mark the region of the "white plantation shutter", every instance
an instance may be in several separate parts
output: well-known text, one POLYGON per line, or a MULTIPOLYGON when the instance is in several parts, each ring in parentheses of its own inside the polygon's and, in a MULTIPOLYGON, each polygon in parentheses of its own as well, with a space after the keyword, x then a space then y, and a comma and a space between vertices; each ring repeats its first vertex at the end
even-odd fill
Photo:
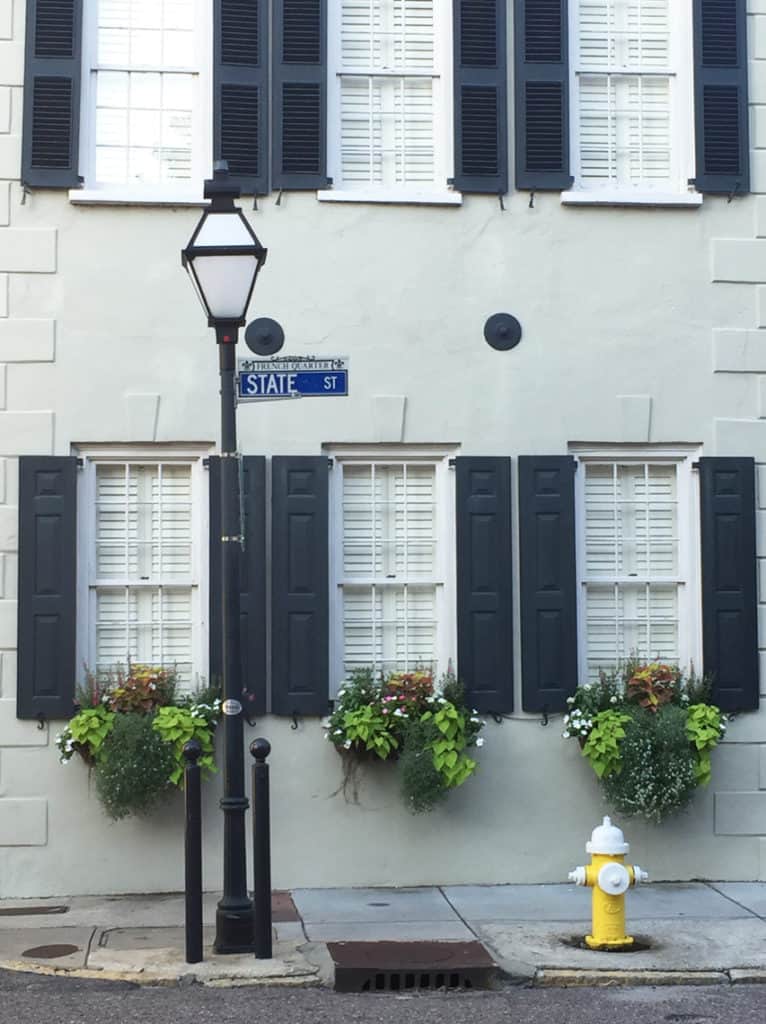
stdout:
POLYGON ((95 109, 95 181, 99 184, 158 184, 190 181, 194 173, 194 115, 200 66, 197 18, 197 0, 98 0, 96 7, 96 38, 95 59, 91 71, 95 109))
POLYGON ((192 465, 169 463, 102 463, 95 466, 95 554, 90 585, 95 608, 95 661, 97 669, 106 669, 129 661, 177 668, 182 683, 191 680, 193 656, 193 596, 196 585, 192 535, 193 507, 192 465))
POLYGON ((342 596, 343 648, 344 671, 357 666, 372 666, 378 671, 410 670, 421 667, 437 669, 438 589, 444 585, 438 574, 437 541, 436 471, 433 465, 394 463, 343 464, 342 507, 342 550, 339 579, 342 596))
POLYGON ((600 669, 607 670, 634 654, 642 658, 678 662, 680 655, 679 630, 679 590, 687 582, 680 563, 678 469, 675 464, 585 462, 584 495, 584 564, 581 570, 585 596, 588 676, 594 678, 600 669))
POLYGON ((341 0, 341 35, 338 73, 340 94, 340 168, 343 186, 352 188, 370 185, 396 186, 408 184, 433 185, 436 177, 434 129, 438 102, 434 12, 434 0, 341 0))
POLYGON ((580 184, 585 188, 620 186, 667 191, 677 186, 673 154, 673 92, 677 77, 671 39, 671 0, 579 0, 575 68, 579 148, 580 184))

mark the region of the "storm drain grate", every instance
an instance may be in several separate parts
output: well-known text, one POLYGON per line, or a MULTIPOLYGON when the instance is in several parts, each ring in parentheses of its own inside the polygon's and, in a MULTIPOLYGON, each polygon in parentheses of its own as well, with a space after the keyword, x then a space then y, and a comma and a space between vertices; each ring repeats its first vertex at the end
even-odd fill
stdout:
POLYGON ((335 990, 341 992, 400 992, 443 989, 460 989, 464 990, 493 988, 498 968, 483 946, 477 942, 330 942, 327 946, 335 966, 335 990))

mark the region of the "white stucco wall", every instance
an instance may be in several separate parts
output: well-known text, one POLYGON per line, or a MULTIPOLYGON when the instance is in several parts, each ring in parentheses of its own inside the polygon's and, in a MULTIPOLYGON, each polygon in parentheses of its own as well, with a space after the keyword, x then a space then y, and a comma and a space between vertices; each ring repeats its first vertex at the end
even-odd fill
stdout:
MULTIPOLYGON (((269 254, 250 313, 278 318, 287 333, 285 353, 351 356, 351 398, 248 405, 239 411, 240 448, 246 453, 319 454, 323 442, 373 442, 381 437, 375 396, 405 396, 404 442, 455 442, 463 454, 563 454, 571 441, 696 442, 709 454, 752 455, 759 461, 759 554, 766 553, 766 2, 750 0, 753 189, 763 194, 738 199, 706 198, 701 210, 562 208, 556 194, 510 194, 504 212, 493 197, 466 197, 461 209, 321 204, 309 193, 263 198, 251 219, 269 254), (496 353, 482 340, 483 321, 498 310, 515 314, 523 324, 524 339, 513 352, 496 353)), ((17 454, 69 454, 73 445, 96 442, 207 442, 214 448, 218 434, 217 353, 178 257, 199 214, 195 209, 74 206, 62 192, 23 193, 19 186, 23 0, 0 0, 0 862, 0 896, 179 889, 183 883, 181 803, 145 822, 108 823, 80 763, 59 767, 51 728, 15 719, 17 454)), ((272 741, 274 885, 561 881, 582 852, 583 843, 603 810, 595 781, 574 744, 562 741, 557 720, 547 728, 520 712, 501 725, 488 724, 479 773, 431 816, 415 818, 402 809, 391 764, 365 770, 358 806, 339 796, 340 765, 315 720, 292 730, 288 721, 265 718, 255 730, 272 741)), ((690 812, 663 826, 628 825, 633 855, 656 878, 766 879, 766 712, 737 718, 714 760, 713 784, 698 795, 690 812)), ((220 825, 214 784, 206 795, 206 878, 211 889, 220 884, 220 825)), ((516 637, 516 708, 521 707, 519 645, 516 637)))

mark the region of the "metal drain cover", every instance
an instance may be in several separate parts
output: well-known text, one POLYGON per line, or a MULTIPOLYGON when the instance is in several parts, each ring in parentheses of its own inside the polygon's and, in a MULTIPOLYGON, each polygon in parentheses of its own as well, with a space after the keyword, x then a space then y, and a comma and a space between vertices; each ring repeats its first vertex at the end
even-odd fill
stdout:
POLYGON ((79 951, 80 947, 69 944, 51 944, 31 948, 24 951, 20 954, 24 957, 42 959, 52 959, 69 956, 79 951))
POLYGON ((11 916, 25 916, 62 914, 68 912, 69 907, 65 905, 52 905, 50 906, 40 906, 18 907, 0 908, 0 917, 11 916))
POLYGON ((493 987, 498 967, 479 942, 330 942, 327 947, 335 966, 335 990, 342 992, 406 991, 430 989, 485 989, 493 987))

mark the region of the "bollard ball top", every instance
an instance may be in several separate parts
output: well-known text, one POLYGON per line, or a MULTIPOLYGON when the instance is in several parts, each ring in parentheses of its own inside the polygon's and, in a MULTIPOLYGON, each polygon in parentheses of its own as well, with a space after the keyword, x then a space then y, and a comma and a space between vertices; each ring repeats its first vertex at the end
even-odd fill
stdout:
POLYGON ((267 739, 261 737, 254 740, 252 742, 249 749, 252 756, 259 762, 263 762, 269 755, 271 751, 271 745, 267 739))
POLYGON ((183 755, 185 760, 191 764, 195 764, 202 754, 202 747, 200 742, 195 739, 191 739, 184 744, 183 749, 183 755))

